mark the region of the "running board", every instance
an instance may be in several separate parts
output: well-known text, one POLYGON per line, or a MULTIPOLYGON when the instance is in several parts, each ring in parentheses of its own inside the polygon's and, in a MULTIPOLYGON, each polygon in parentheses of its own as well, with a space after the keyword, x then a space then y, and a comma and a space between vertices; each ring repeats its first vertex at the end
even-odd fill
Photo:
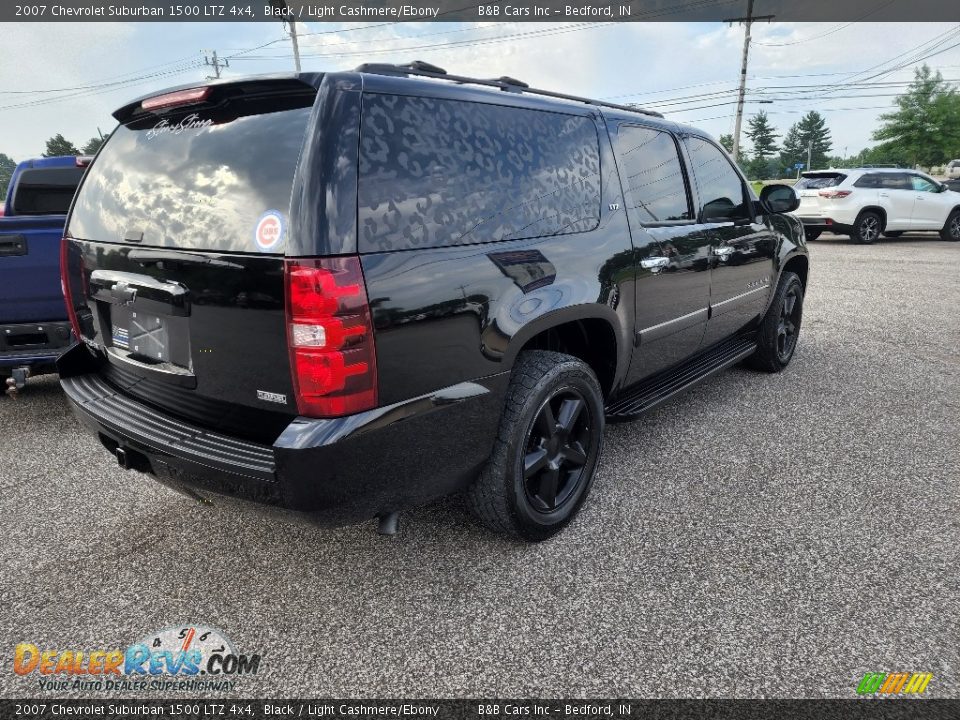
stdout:
POLYGON ((680 393, 753 354, 757 347, 754 337, 735 337, 720 343, 701 354, 697 355, 678 366, 657 374, 625 390, 605 408, 606 417, 612 422, 629 421, 658 406, 680 393))

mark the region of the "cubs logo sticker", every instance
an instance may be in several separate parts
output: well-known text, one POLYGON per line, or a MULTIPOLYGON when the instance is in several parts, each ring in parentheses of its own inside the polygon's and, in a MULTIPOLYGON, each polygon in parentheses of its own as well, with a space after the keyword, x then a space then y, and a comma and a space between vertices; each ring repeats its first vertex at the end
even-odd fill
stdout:
POLYGON ((254 236, 257 247, 261 250, 266 251, 271 250, 278 246, 283 240, 285 230, 285 226, 283 218, 280 212, 275 210, 269 210, 260 217, 256 225, 254 236))

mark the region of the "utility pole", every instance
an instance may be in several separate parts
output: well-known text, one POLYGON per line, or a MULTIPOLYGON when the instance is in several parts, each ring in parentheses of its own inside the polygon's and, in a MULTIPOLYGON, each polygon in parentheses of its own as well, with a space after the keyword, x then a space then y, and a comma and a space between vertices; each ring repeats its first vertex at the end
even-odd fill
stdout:
POLYGON ((205 56, 205 64, 214 68, 215 76, 207 76, 207 80, 220 79, 221 77, 221 69, 224 68, 229 67, 229 63, 227 59, 222 58, 218 58, 216 49, 212 53, 212 59, 205 56))
POLYGON ((812 139, 808 142, 808 146, 807 161, 806 168, 808 171, 812 169, 811 165, 812 161, 812 147, 813 143, 812 139))
POLYGON ((292 42, 296 70, 299 74, 301 70, 301 65, 294 9, 290 8, 286 0, 269 0, 269 5, 274 11, 278 15, 282 18, 284 25, 288 27, 292 42))
POLYGON ((301 65, 296 28, 296 22, 291 15, 289 19, 289 29, 292 41, 296 70, 299 74, 301 71, 301 65))
POLYGON ((735 22, 744 24, 745 30, 738 94, 737 108, 733 141, 732 157, 735 161, 739 161, 740 140, 748 62, 749 49, 751 38, 751 29, 752 23, 758 20, 765 20, 769 21, 773 19, 773 15, 753 16, 754 0, 748 0, 748 8, 746 17, 735 18, 724 20, 731 24, 735 22))

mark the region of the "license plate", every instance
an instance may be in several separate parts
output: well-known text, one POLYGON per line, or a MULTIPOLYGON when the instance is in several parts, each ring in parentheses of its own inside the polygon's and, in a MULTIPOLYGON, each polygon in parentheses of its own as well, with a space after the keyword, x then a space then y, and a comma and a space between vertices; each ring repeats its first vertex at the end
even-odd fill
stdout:
POLYGON ((801 190, 799 194, 801 198, 802 197, 816 197, 819 193, 815 190, 801 190))
POLYGON ((124 308, 114 308, 112 320, 112 346, 155 362, 169 362, 169 341, 167 328, 162 318, 152 314, 135 311, 124 308))

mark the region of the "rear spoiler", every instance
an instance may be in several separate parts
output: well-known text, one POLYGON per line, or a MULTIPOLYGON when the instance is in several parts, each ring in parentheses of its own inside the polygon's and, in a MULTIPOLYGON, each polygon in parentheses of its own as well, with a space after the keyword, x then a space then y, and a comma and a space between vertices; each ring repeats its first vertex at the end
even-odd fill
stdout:
POLYGON ((119 123, 125 123, 152 115, 156 116, 170 110, 179 110, 186 106, 207 107, 219 105, 233 98, 315 93, 323 77, 323 73, 301 73, 297 74, 285 74, 263 75, 206 83, 187 84, 166 89, 140 97, 121 107, 111 114, 119 123), (143 104, 154 98, 175 93, 182 94, 185 100, 153 109, 144 109, 143 104), (210 89, 206 92, 196 94, 199 100, 191 100, 189 91, 210 89))

